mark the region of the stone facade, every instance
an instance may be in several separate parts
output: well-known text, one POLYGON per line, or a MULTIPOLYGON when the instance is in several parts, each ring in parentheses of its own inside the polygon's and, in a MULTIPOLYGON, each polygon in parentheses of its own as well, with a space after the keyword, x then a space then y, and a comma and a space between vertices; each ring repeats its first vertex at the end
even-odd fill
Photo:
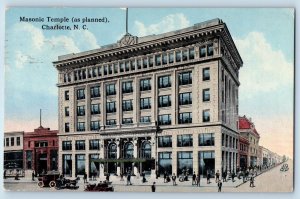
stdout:
POLYGON ((24 132, 22 131, 18 132, 5 132, 4 135, 4 169, 15 169, 13 168, 23 169, 23 138, 24 132))
POLYGON ((238 89, 239 85, 238 74, 242 63, 241 59, 225 23, 219 19, 215 19, 180 30, 158 35, 154 35, 138 38, 127 34, 118 43, 105 46, 99 49, 80 53, 61 56, 53 63, 58 72, 59 114, 59 171, 66 175, 72 176, 81 175, 87 172, 89 176, 93 175, 116 174, 132 172, 136 174, 143 171, 154 176, 165 172, 181 174, 183 170, 189 170, 190 175, 194 171, 202 175, 206 175, 208 171, 214 173, 218 170, 236 170, 238 159, 238 89))

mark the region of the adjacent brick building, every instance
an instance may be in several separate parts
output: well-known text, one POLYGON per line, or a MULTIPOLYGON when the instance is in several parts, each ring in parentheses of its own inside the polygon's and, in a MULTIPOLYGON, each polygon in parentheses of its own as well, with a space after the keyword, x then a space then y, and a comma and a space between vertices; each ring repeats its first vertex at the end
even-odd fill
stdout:
POLYGON ((46 172, 50 170, 57 170, 58 145, 58 141, 57 130, 51 130, 48 128, 39 127, 32 132, 24 132, 24 140, 23 144, 24 148, 24 170, 33 170, 38 173, 46 172))

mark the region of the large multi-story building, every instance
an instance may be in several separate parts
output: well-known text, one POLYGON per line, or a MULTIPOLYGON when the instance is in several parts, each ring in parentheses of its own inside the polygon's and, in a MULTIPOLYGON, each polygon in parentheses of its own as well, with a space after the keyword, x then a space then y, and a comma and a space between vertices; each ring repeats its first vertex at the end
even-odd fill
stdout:
POLYGON ((238 158, 239 156, 238 161, 238 165, 241 169, 245 169, 248 168, 248 161, 249 157, 248 159, 249 149, 249 140, 246 138, 242 136, 240 136, 239 139, 239 149, 238 158))
POLYGON ((238 154, 238 104, 239 70, 242 65, 242 60, 225 23, 219 19, 214 19, 183 29, 162 34, 143 37, 138 37, 127 34, 116 43, 89 51, 61 56, 53 63, 58 72, 59 114, 59 169, 63 174, 72 176, 81 175, 86 172, 90 175, 102 175, 106 173, 118 174, 130 171, 135 174, 143 171, 153 175, 165 172, 181 174, 182 170, 189 170, 190 175, 193 171, 205 175, 209 169, 213 174, 217 170, 236 170, 238 154))
POLYGON ((249 119, 245 116, 241 117, 239 117, 239 129, 241 136, 248 140, 249 144, 248 153, 248 167, 251 166, 258 166, 259 164, 259 142, 260 136, 255 128, 255 126, 253 122, 252 122, 250 117, 249 119))
POLYGON ((57 170, 58 166, 57 162, 58 156, 58 135, 57 137, 58 131, 56 130, 50 130, 50 128, 45 128, 41 126, 31 132, 25 132, 24 135, 24 144, 23 142, 24 148, 24 168, 29 174, 33 169, 36 174, 46 172, 52 170, 57 170))

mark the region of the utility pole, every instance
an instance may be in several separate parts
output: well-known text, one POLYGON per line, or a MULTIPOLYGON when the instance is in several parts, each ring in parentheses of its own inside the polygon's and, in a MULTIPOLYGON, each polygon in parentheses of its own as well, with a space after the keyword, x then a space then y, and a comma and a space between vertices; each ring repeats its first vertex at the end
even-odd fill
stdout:
POLYGON ((40 109, 40 126, 41 128, 42 126, 41 122, 42 123, 41 119, 42 120, 41 116, 42 118, 42 109, 40 109))
POLYGON ((128 8, 126 8, 126 36, 128 33, 128 8))

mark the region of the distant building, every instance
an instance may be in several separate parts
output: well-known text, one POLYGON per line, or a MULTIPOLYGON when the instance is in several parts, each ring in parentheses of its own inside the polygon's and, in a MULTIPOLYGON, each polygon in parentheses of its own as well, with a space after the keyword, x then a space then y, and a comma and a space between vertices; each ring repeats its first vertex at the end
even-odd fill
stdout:
POLYGON ((248 159, 249 149, 249 143, 248 139, 242 136, 240 136, 239 139, 239 149, 238 166, 242 169, 244 169, 248 167, 248 161, 249 157, 248 159))
POLYGON ((23 169, 23 136, 24 132, 22 131, 17 131, 13 132, 5 132, 4 135, 4 169, 23 169))
POLYGON ((238 159, 238 104, 239 70, 243 63, 238 51, 225 23, 219 19, 214 19, 183 29, 157 35, 152 35, 138 38, 127 33, 119 42, 93 50, 74 54, 59 56, 57 61, 53 62, 58 72, 59 118, 59 169, 63 174, 73 176, 82 175, 86 172, 90 175, 119 174, 131 171, 135 174, 143 172, 153 175, 166 172, 180 174, 188 169, 190 174, 195 172, 205 176, 209 170, 213 174, 217 170, 236 170, 238 159))
POLYGON ((246 116, 242 116, 244 117, 239 117, 239 127, 240 135, 245 138, 249 141, 248 160, 247 162, 248 166, 258 166, 259 164, 258 160, 259 146, 259 142, 260 136, 255 128, 255 126, 253 122, 252 123, 251 118, 247 118, 246 116))
POLYGON ((57 130, 51 130, 48 128, 39 127, 32 132, 24 132, 24 169, 29 170, 33 170, 38 173, 46 172, 50 170, 57 170, 58 148, 58 141, 57 130))

